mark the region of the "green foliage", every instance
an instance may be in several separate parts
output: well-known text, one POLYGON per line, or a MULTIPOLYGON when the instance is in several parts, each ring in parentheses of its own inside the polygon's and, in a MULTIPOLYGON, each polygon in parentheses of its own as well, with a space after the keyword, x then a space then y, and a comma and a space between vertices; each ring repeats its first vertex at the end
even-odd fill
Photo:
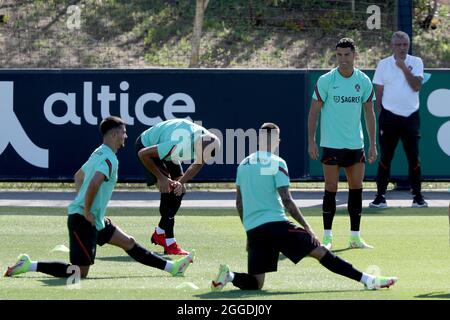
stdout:
POLYGON ((4 24, 8 23, 9 19, 9 16, 4 14, 0 14, 0 24, 4 24))
MULTIPOLYGON (((21 51, 21 60, 13 60, 18 55, 6 55, 0 58, 3 67, 87 67, 187 67, 189 63, 190 47, 195 9, 193 1, 157 0, 83 0, 75 3, 81 7, 81 29, 76 32, 68 30, 66 9, 74 0, 31 0, 13 2, 15 6, 1 13, 10 20, 0 25, 5 39, 4 52, 21 51), (52 48, 57 46, 65 50, 52 48)), ((379 59, 390 54, 389 43, 390 36, 395 29, 395 0, 380 1, 376 0, 369 2, 381 7, 381 30, 368 30, 366 24, 368 16, 366 12, 367 2, 355 1, 355 11, 351 11, 351 1, 305 0, 211 0, 205 13, 200 53, 200 67, 219 67, 290 68, 294 67, 327 68, 334 64, 332 54, 328 49, 339 37, 350 36, 356 40, 360 53, 360 65, 373 69, 379 59)), ((414 41, 414 52, 422 57, 427 67, 449 67, 448 46, 450 37, 449 6, 441 4, 433 25, 437 29, 423 30, 417 23, 427 12, 427 1, 417 0, 415 4, 414 41)))
POLYGON ((426 67, 449 67, 450 55, 450 6, 446 5, 440 5, 436 15, 432 22, 430 29, 424 29, 420 27, 419 22, 423 21, 424 17, 428 12, 426 1, 417 1, 416 16, 415 15, 413 47, 415 52, 425 60, 424 62, 426 67))

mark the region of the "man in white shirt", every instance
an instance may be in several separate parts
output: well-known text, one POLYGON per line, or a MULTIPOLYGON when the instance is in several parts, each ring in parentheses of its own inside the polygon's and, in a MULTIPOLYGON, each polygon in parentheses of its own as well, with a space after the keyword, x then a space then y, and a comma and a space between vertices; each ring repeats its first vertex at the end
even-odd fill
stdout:
POLYGON ((421 170, 419 154, 420 125, 419 110, 419 91, 422 85, 423 75, 423 63, 421 58, 409 55, 408 52, 410 44, 409 36, 404 32, 398 31, 393 34, 391 43, 394 54, 380 61, 376 69, 373 82, 376 86, 376 93, 377 109, 379 113, 379 133, 380 159, 377 174, 377 194, 375 200, 370 203, 370 207, 383 208, 387 207, 385 195, 389 180, 391 163, 397 144, 401 140, 408 160, 409 170, 409 176, 413 197, 412 207, 428 207, 421 193, 421 170))

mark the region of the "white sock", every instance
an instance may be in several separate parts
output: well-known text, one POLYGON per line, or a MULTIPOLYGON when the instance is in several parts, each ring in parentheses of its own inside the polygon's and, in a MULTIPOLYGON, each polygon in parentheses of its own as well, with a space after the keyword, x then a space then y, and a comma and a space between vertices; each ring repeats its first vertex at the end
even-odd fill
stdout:
POLYGON ((37 270, 37 266, 38 262, 36 261, 31 261, 30 266, 29 264, 28 272, 35 272, 37 270))
POLYGON ((155 229, 156 233, 160 235, 161 234, 165 234, 165 230, 161 229, 158 225, 155 229))
POLYGON ((367 285, 371 283, 372 283, 375 278, 375 276, 368 274, 363 272, 362 275, 360 282, 367 285))
POLYGON ((172 270, 174 264, 173 261, 167 261, 164 270, 165 271, 170 273, 172 270))
POLYGON ((330 236, 332 236, 332 230, 324 230, 324 235, 325 237, 330 236))
POLYGON ((166 238, 166 245, 169 246, 174 243, 176 243, 176 239, 174 238, 166 238))
POLYGON ((351 237, 360 237, 360 231, 351 231, 351 237))
POLYGON ((235 276, 234 272, 230 271, 228 275, 230 283, 231 282, 233 281, 235 276))

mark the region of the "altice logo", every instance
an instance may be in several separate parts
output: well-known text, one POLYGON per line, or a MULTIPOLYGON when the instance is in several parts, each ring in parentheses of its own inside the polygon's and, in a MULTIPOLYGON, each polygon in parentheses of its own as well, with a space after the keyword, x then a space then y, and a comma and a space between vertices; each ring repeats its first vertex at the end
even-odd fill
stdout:
POLYGON ((0 156, 9 144, 10 144, 23 159, 34 166, 44 168, 48 168, 49 164, 49 151, 36 146, 31 140, 26 133, 13 110, 14 92, 14 83, 11 81, 0 81, 0 151, 0 156))

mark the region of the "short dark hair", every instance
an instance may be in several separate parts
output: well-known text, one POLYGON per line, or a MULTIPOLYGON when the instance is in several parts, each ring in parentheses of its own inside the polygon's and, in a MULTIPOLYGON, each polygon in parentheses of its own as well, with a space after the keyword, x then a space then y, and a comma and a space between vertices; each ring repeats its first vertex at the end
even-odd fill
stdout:
POLYGON ((279 142, 271 139, 274 139, 278 136, 279 138, 279 134, 280 130, 279 126, 273 123, 269 122, 262 124, 259 130, 258 138, 258 142, 259 148, 270 148, 278 143, 279 142))
POLYGON ((99 128, 102 135, 103 136, 111 130, 119 127, 126 124, 124 122, 120 117, 114 116, 108 116, 101 121, 99 128))
POLYGON ((270 122, 266 122, 265 124, 264 122, 259 130, 260 133, 263 133, 270 137, 272 135, 272 131, 280 131, 280 127, 275 124, 276 123, 270 122))
POLYGON ((280 129, 278 125, 277 127, 277 125, 273 123, 267 122, 262 125, 260 129, 262 130, 266 130, 268 134, 271 133, 272 130, 277 130, 279 131, 280 129))
POLYGON ((341 38, 336 45, 336 49, 339 48, 350 48, 353 53, 356 49, 355 50, 355 45, 353 39, 349 38, 341 38))

